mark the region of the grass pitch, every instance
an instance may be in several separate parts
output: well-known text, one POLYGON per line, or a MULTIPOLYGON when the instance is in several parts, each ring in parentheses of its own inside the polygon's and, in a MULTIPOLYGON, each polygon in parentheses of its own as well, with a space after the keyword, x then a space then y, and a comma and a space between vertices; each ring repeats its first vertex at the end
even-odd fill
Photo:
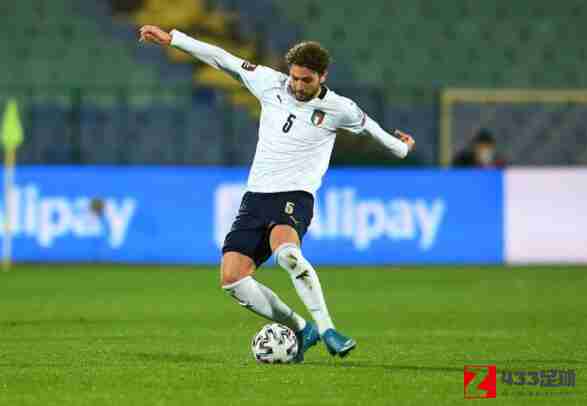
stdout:
MULTIPOLYGON (((219 289, 216 269, 109 266, 19 266, 14 272, 0 273, 0 405, 276 405, 451 405, 472 402, 463 399, 463 365, 468 364, 496 364, 498 371, 497 398, 486 402, 517 405, 587 404, 587 269, 578 267, 534 268, 352 268, 346 269, 322 268, 318 269, 333 318, 341 331, 356 338, 359 347, 344 360, 330 358, 322 344, 310 350, 303 365, 258 365, 253 361, 249 347, 250 339, 265 322, 241 308, 219 289), (500 384, 499 369, 540 370, 556 368, 576 370, 576 388, 515 387, 500 384)), ((266 268, 258 272, 258 279, 270 286, 295 309, 306 315, 284 270, 266 268)))

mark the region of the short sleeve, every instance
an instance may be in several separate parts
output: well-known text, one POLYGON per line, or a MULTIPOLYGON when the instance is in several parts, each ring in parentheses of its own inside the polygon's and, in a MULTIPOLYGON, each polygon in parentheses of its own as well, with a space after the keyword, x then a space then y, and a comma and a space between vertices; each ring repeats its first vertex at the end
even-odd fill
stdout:
POLYGON ((240 80, 249 91, 258 98, 260 99, 265 91, 275 86, 278 81, 285 75, 268 67, 259 65, 256 65, 246 61, 243 61, 238 71, 238 75, 240 80))
POLYGON ((339 128, 340 129, 346 130, 356 134, 362 134, 365 130, 365 125, 367 118, 367 116, 357 104, 353 101, 349 99, 344 99, 342 103, 342 116, 340 121, 339 128))

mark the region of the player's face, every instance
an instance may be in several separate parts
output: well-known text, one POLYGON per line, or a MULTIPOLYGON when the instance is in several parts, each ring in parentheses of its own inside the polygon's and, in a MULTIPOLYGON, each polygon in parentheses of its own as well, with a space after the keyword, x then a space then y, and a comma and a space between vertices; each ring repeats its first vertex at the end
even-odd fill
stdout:
POLYGON ((321 76, 316 72, 308 68, 297 65, 292 65, 290 68, 290 89, 295 98, 299 101, 306 102, 314 98, 320 90, 321 84, 325 79, 325 74, 321 76))

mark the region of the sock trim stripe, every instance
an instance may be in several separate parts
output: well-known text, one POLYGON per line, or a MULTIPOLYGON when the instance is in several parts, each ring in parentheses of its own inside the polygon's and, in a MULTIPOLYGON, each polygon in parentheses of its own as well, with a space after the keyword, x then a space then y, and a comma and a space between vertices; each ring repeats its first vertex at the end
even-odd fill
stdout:
POLYGON ((225 285, 222 285, 222 288, 225 289, 230 289, 235 287, 239 285, 245 281, 249 279, 252 279, 252 276, 247 276, 233 283, 225 285))

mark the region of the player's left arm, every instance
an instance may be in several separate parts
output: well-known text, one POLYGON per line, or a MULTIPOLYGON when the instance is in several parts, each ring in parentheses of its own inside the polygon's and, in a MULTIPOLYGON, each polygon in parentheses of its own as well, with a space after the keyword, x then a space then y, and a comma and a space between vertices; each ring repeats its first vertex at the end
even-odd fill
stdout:
POLYGON ((383 145, 390 150, 397 156, 403 159, 415 148, 415 140, 411 135, 398 129, 393 129, 390 134, 382 128, 379 124, 368 116, 366 116, 365 128, 364 132, 369 134, 376 139, 383 145))
POLYGON ((394 128, 390 133, 386 131, 374 120, 366 114, 353 102, 349 100, 348 108, 341 124, 340 128, 344 129, 356 134, 369 134, 381 144, 391 151, 400 158, 405 158, 411 150, 415 149, 415 141, 411 135, 394 128))

